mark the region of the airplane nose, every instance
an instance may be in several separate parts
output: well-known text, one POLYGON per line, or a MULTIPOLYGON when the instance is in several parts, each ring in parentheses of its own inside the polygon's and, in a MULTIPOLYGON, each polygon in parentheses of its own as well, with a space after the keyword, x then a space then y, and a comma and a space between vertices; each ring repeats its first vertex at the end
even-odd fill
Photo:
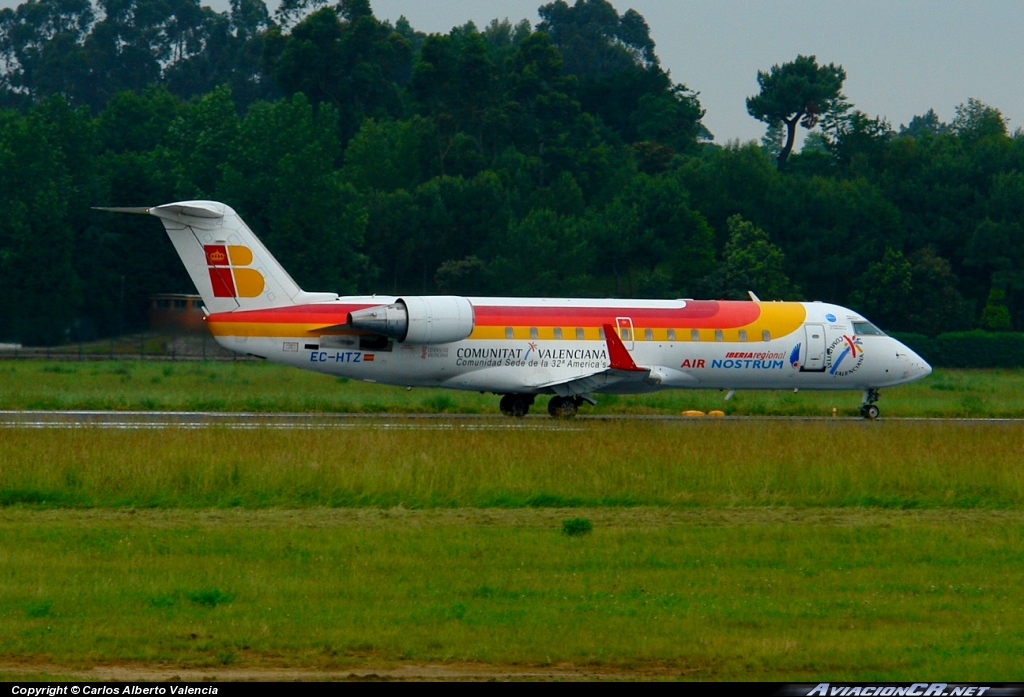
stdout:
POLYGON ((905 354, 901 356, 904 359, 906 367, 906 377, 912 380, 923 378, 931 374, 932 370, 930 364, 913 351, 907 349, 905 354))

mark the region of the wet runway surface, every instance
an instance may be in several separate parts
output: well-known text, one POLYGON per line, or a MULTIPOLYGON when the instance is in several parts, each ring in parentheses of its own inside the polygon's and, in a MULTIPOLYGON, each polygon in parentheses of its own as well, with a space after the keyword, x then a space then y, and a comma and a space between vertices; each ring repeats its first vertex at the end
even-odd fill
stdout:
POLYGON ((116 412, 94 411, 0 411, 0 428, 64 429, 85 428, 124 430, 225 428, 239 430, 263 429, 296 430, 356 429, 411 430, 492 430, 522 428, 545 428, 550 424, 532 418, 515 420, 497 415, 406 414, 338 414, 215 412, 154 412, 146 411, 116 412))
MULTIPOLYGON (((665 422, 744 421, 836 421, 871 423, 859 417, 751 416, 602 415, 581 415, 571 421, 556 421, 541 412, 519 419, 513 419, 497 414, 340 414, 304 413, 195 412, 127 411, 0 411, 0 428, 51 429, 89 428, 122 430, 223 428, 242 430, 266 428, 288 430, 363 429, 404 430, 486 430, 571 428, 573 424, 596 421, 660 421, 665 422)), ((1019 423, 1022 419, 896 418, 883 418, 878 421, 922 422, 1019 423)))

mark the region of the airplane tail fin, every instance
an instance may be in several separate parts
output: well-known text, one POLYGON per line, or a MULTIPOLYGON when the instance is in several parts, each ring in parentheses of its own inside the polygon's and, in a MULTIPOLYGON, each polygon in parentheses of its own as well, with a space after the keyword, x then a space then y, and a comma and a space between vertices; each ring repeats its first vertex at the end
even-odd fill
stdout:
POLYGON ((278 307, 333 300, 338 296, 333 293, 308 293, 303 291, 230 206, 215 201, 185 201, 148 208, 100 208, 112 212, 148 214, 159 217, 209 312, 221 312, 278 307))

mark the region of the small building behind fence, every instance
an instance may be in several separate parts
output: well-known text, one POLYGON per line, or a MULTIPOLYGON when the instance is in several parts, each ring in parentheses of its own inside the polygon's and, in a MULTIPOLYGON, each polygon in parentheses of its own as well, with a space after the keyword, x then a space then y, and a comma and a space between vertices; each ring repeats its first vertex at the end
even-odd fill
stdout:
POLYGON ((150 328, 154 330, 188 334, 203 334, 207 332, 204 321, 203 304, 200 296, 192 294, 156 294, 150 296, 148 315, 150 328))

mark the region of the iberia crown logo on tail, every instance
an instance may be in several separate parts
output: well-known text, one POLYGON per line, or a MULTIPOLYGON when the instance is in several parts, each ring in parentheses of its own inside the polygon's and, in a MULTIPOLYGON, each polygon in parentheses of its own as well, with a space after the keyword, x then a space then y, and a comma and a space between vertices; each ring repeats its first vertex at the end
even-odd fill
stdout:
POLYGON ((253 255, 249 247, 234 245, 203 245, 209 270, 214 297, 237 297, 250 298, 259 296, 265 288, 265 279, 259 271, 247 267, 253 262, 253 255))

